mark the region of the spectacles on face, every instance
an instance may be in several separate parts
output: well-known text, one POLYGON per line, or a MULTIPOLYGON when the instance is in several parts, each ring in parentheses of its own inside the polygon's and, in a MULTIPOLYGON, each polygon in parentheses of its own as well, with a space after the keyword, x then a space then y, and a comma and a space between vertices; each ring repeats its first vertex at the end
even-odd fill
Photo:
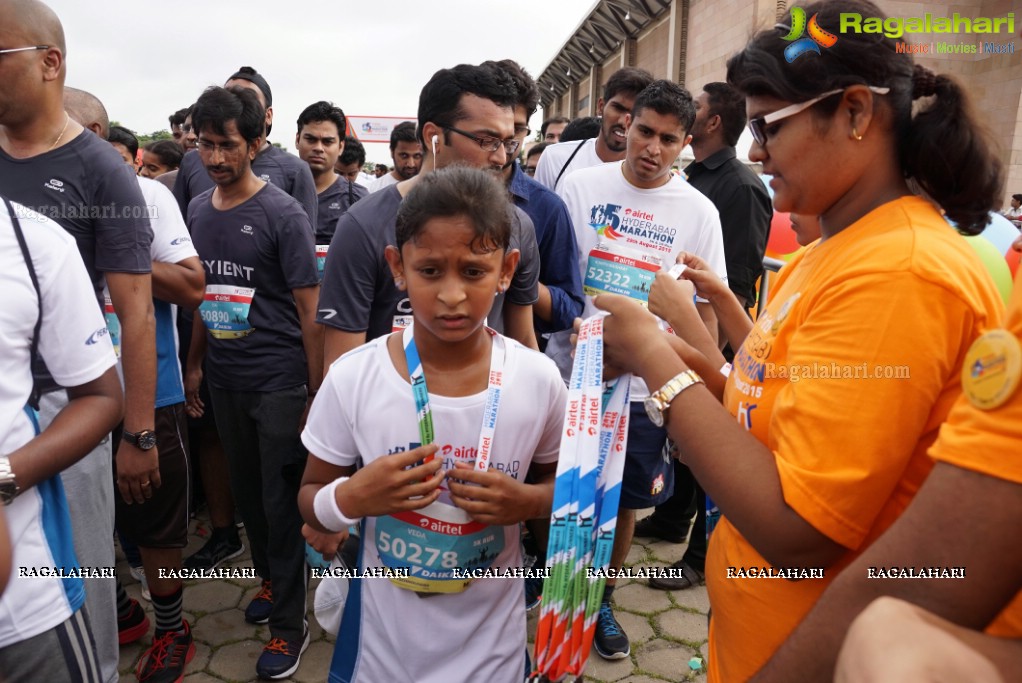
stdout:
POLYGON ((509 156, 515 155, 521 142, 513 138, 505 140, 490 136, 479 136, 456 128, 451 126, 443 126, 443 129, 457 133, 476 142, 482 150, 489 152, 496 152, 502 145, 509 156))
POLYGON ((530 128, 526 125, 515 125, 515 137, 525 137, 529 136, 532 132, 530 128))
POLYGON ((522 167, 522 168, 525 173, 530 176, 534 176, 537 168, 537 166, 526 165, 522 167))
MULTIPOLYGON (((766 145, 768 136, 766 131, 767 127, 779 121, 797 114, 809 108, 823 100, 836 94, 844 92, 845 88, 840 88, 823 93, 815 98, 803 102, 790 105, 767 115, 753 118, 749 120, 748 127, 756 143, 762 146, 766 145)), ((883 95, 888 93, 890 89, 886 87, 868 86, 871 91, 877 94, 883 95)))
POLYGON ((13 53, 29 51, 33 51, 46 50, 51 47, 48 45, 38 45, 32 46, 18 48, 14 48, 0 49, 0 56, 13 53))
POLYGON ((228 142, 220 144, 215 144, 206 140, 201 139, 197 141, 197 146, 200 151, 211 154, 218 150, 222 156, 231 156, 236 154, 242 149, 240 144, 232 142, 228 142))

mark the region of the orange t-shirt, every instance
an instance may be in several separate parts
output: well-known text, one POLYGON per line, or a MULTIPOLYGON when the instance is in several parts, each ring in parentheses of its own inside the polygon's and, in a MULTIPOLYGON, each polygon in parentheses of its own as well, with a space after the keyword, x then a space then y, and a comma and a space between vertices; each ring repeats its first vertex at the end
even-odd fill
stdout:
MULTIPOLYGON (((1022 485, 1022 458, 1017 455, 1022 443, 1022 388, 1017 388, 1012 396, 1002 406, 989 410, 975 408, 963 394, 955 404, 930 452, 931 458, 962 468, 1022 485)), ((1022 638, 1022 592, 1009 604, 986 630, 994 636, 1022 638)), ((1004 328, 1022 342, 1022 271, 1017 276, 1005 319, 1004 328)))
POLYGON ((766 309, 737 353, 723 399, 727 409, 773 453, 786 503, 825 536, 851 550, 824 573, 824 579, 728 578, 728 569, 764 568, 770 565, 723 516, 713 534, 706 563, 706 579, 713 611, 709 645, 709 680, 729 683, 746 680, 766 663, 842 568, 899 516, 933 466, 926 454, 960 390, 960 367, 972 341, 986 329, 999 325, 1003 304, 981 260, 928 201, 915 197, 904 197, 882 205, 835 236, 806 248, 781 271, 766 309))

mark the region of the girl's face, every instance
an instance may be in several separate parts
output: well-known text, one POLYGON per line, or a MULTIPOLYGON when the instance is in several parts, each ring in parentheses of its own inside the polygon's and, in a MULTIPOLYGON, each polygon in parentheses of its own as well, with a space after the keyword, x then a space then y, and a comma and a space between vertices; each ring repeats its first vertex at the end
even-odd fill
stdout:
POLYGON ((158 156, 146 149, 143 153, 143 158, 142 165, 139 171, 139 175, 149 178, 155 178, 172 170, 163 164, 158 156))
POLYGON ((439 340, 456 342, 464 340, 480 329, 493 304, 494 296, 501 290, 506 290, 517 265, 519 254, 518 250, 496 250, 480 253, 473 243, 477 233, 474 226, 465 216, 431 218, 414 237, 403 245, 400 254, 394 246, 387 247, 386 257, 399 288, 407 291, 417 328, 439 340))
MULTIPOLYGON (((774 206, 777 211, 814 216, 824 214, 855 182, 844 168, 837 150, 844 147, 843 131, 831 121, 825 122, 814 119, 813 106, 805 110, 770 124, 765 129, 766 141, 763 145, 753 142, 749 154, 749 159, 763 164, 763 173, 773 175, 770 185, 774 192, 774 206)), ((751 97, 747 97, 747 111, 750 119, 767 115, 793 104, 786 101, 764 96, 751 97)))

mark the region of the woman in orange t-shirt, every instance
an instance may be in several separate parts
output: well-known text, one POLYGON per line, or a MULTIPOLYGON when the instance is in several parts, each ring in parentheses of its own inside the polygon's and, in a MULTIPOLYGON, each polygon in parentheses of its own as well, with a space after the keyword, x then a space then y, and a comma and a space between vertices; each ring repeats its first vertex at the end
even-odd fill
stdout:
POLYGON ((737 354, 724 393, 724 407, 686 371, 716 372, 691 345, 656 330, 653 318, 627 300, 610 295, 597 297, 596 305, 611 312, 605 331, 607 362, 640 374, 651 387, 664 387, 647 405, 652 417, 664 417, 681 454, 722 514, 708 548, 706 577, 712 610, 708 664, 710 681, 745 681, 760 669, 811 608, 833 578, 900 515, 933 466, 926 453, 959 392, 961 363, 973 339, 1000 321, 1000 299, 980 260, 930 202, 912 193, 905 178, 911 177, 966 233, 980 233, 999 198, 1003 169, 972 113, 966 93, 953 80, 917 67, 896 41, 877 34, 839 32, 841 13, 883 18, 875 4, 840 0, 791 9, 787 23, 760 33, 728 63, 728 82, 746 95, 754 142, 749 155, 770 173, 776 210, 820 216, 821 239, 796 257, 780 273, 767 306, 737 354), (931 96, 917 115, 912 114, 913 100, 931 96))

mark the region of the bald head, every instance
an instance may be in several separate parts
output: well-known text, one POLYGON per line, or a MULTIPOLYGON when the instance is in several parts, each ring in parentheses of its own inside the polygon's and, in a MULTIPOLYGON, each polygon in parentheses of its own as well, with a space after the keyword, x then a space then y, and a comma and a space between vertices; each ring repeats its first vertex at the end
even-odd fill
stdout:
POLYGON ((108 137, 109 129, 109 119, 107 111, 101 101, 95 96, 88 92, 73 87, 65 87, 63 93, 64 108, 72 120, 91 130, 104 140, 108 137))
POLYGON ((26 45, 46 45, 57 48, 66 56, 66 43, 63 29, 60 20, 51 8, 38 0, 0 0, 0 26, 6 26, 24 40, 26 45))

